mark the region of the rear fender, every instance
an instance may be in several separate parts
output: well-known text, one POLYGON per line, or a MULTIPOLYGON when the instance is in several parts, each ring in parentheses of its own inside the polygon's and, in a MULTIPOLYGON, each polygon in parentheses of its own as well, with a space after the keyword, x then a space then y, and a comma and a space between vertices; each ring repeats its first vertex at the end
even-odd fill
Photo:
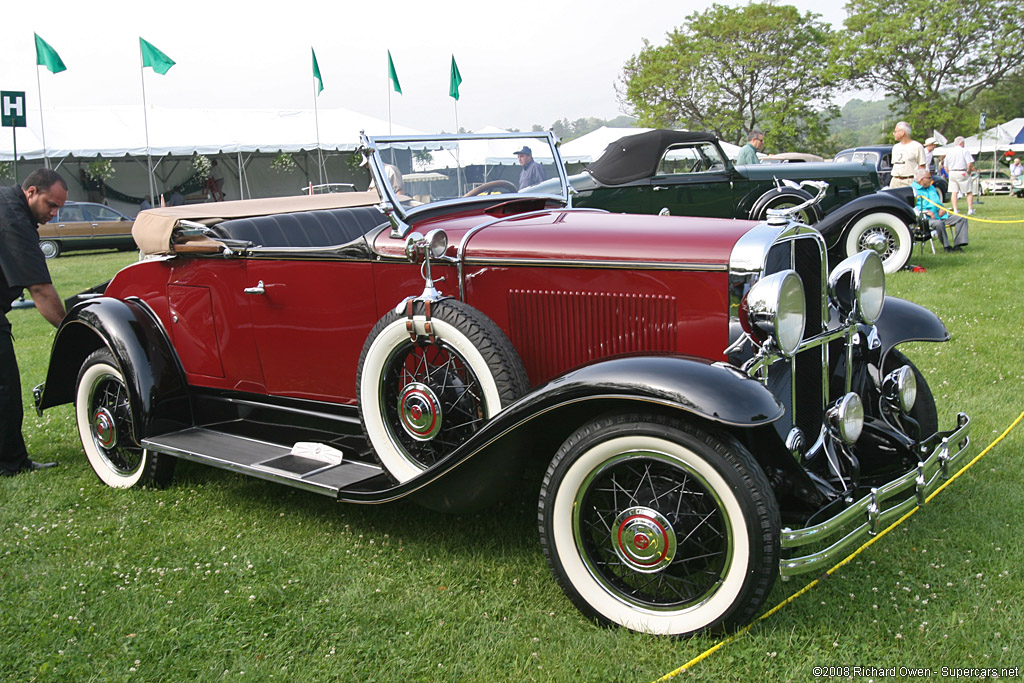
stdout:
POLYGON ((36 406, 38 411, 74 401, 79 371, 86 358, 97 349, 106 347, 114 357, 129 389, 136 438, 140 439, 187 426, 193 423, 183 370, 161 325, 142 303, 134 300, 123 301, 105 296, 88 300, 69 311, 58 331, 53 347, 45 385, 36 389, 36 406))
POLYGON ((893 214, 909 226, 916 224, 916 216, 910 204, 899 194, 881 191, 859 197, 827 213, 814 227, 822 234, 829 249, 835 248, 843 239, 848 228, 863 216, 878 212, 893 214))

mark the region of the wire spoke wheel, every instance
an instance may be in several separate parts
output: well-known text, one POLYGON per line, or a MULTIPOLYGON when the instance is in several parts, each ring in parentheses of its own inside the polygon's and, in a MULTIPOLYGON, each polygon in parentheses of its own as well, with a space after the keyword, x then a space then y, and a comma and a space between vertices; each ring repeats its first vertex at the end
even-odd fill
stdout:
POLYGON ((433 344, 421 340, 397 349, 386 366, 381 388, 381 401, 391 436, 410 458, 427 469, 475 433, 489 416, 480 381, 468 363, 457 351, 441 340, 433 344))
POLYGON ((136 471, 142 463, 143 449, 131 442, 132 427, 131 422, 131 413, 127 391, 119 377, 109 373, 98 376, 92 388, 92 400, 89 410, 92 417, 92 438, 102 456, 110 468, 124 476, 136 471))
POLYGON ((117 363, 110 352, 104 348, 93 353, 85 360, 79 373, 75 404, 76 419, 80 437, 89 462, 99 479, 111 487, 125 488, 148 483, 163 486, 170 482, 176 460, 171 457, 155 453, 140 446, 135 432, 130 392, 117 363))
POLYGON ((892 214, 878 212, 864 216, 856 221, 849 229, 845 239, 845 254, 847 258, 865 250, 875 251, 882 260, 885 273, 890 274, 902 269, 909 260, 913 245, 910 229, 904 222, 892 214))
POLYGON ((370 333, 361 354, 357 382, 360 416, 363 429, 378 459, 391 476, 402 483, 443 460, 483 428, 487 421, 528 390, 525 372, 511 343, 494 322, 464 302, 448 299, 432 302, 428 329, 425 303, 414 301, 413 316, 392 312, 381 319, 370 333))
POLYGON ((592 478, 577 497, 576 520, 584 560, 602 583, 636 605, 655 609, 684 607, 700 601, 721 583, 728 564, 730 544, 727 513, 706 482, 696 473, 664 459, 662 453, 630 453, 610 463, 592 478))
POLYGON ((539 527, 544 554, 565 593, 585 615, 647 634, 684 635, 746 623, 762 605, 778 572, 780 522, 778 505, 763 471, 748 450, 729 435, 707 432, 683 420, 655 414, 609 414, 584 425, 565 441, 550 463, 539 497, 539 527))

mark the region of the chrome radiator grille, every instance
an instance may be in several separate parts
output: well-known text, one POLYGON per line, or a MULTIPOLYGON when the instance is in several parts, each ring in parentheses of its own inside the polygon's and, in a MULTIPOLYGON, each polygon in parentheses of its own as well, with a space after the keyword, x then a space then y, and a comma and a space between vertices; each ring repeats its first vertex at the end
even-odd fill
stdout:
MULTIPOLYGON (((786 408, 787 417, 774 423, 781 437, 785 438, 791 427, 799 427, 807 438, 814 439, 821 429, 824 409, 828 402, 827 370, 828 366, 827 345, 807 347, 791 359, 778 359, 767 368, 767 386, 786 408)), ((823 333, 827 323, 826 260, 821 239, 817 234, 799 233, 779 240, 770 246, 765 254, 762 277, 788 269, 796 270, 804 285, 806 318, 804 339, 823 333)))

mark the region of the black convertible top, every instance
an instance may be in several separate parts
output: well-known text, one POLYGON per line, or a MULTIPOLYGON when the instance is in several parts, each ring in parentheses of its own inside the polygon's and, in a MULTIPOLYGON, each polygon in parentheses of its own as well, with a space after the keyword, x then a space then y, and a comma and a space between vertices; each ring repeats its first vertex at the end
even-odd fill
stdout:
POLYGON ((703 132, 685 132, 670 130, 655 130, 621 138, 608 145, 601 157, 590 165, 586 170, 598 181, 607 185, 619 185, 654 175, 666 148, 672 144, 711 141, 717 140, 715 135, 703 132))

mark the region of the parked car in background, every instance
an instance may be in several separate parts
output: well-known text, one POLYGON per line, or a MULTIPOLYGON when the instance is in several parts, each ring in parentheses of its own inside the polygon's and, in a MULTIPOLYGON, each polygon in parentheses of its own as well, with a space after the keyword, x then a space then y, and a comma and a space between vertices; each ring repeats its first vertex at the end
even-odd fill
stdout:
POLYGON ((1024 175, 1017 175, 1012 178, 1012 188, 1014 195, 1020 198, 1024 198, 1024 175))
POLYGON ((909 301, 886 296, 882 263, 875 252, 861 252, 829 269, 821 233, 793 219, 809 206, 797 206, 761 221, 627 215, 575 208, 552 134, 506 133, 480 136, 365 138, 364 149, 381 196, 357 192, 165 208, 142 213, 134 230, 146 259, 122 269, 104 289, 72 306, 57 333, 45 384, 35 391, 39 410, 72 401, 86 457, 103 483, 119 488, 168 483, 178 457, 364 505, 406 498, 437 510, 461 510, 492 504, 509 490, 523 491, 519 474, 528 464, 546 471, 537 501, 540 542, 555 577, 574 604, 590 617, 645 633, 679 635, 745 624, 757 614, 777 577, 820 572, 919 504, 952 472, 968 445, 969 418, 961 413, 943 432, 926 378, 897 347, 904 342, 944 342, 950 335, 936 315, 909 301), (411 152, 433 152, 430 171, 462 179, 460 146, 489 141, 509 152, 528 145, 555 181, 543 191, 493 181, 484 191, 462 185, 460 195, 420 193, 416 202, 394 193, 380 158, 411 160, 411 152))
POLYGON ((1009 174, 1003 171, 998 170, 993 173, 992 171, 984 171, 980 173, 980 185, 982 194, 986 195, 1005 194, 1010 195, 1013 191, 1013 185, 1009 174))
POLYGON ((915 224, 912 190, 879 192, 881 187, 875 167, 860 163, 795 163, 736 166, 727 157, 714 134, 657 130, 621 138, 609 145, 604 154, 582 172, 568 178, 576 192, 573 201, 575 206, 600 208, 616 212, 765 220, 770 209, 781 209, 808 201, 812 193, 793 185, 806 180, 824 180, 830 185, 821 202, 805 207, 800 218, 823 233, 829 252, 837 261, 869 248, 881 256, 886 272, 896 272, 908 262, 914 241, 910 227, 915 224))
MULTIPOLYGON (((876 145, 874 146, 864 146, 846 149, 836 154, 833 161, 842 163, 855 162, 874 166, 878 172, 880 181, 883 187, 888 187, 891 180, 891 174, 892 164, 891 159, 892 145, 876 145)), ((933 185, 939 192, 944 202, 948 200, 948 180, 940 174, 933 172, 933 185)))
POLYGON ((56 218, 38 228, 40 247, 47 259, 54 258, 67 251, 111 248, 125 251, 136 249, 131 233, 134 219, 108 206, 96 203, 72 201, 68 201, 58 211, 56 218))

